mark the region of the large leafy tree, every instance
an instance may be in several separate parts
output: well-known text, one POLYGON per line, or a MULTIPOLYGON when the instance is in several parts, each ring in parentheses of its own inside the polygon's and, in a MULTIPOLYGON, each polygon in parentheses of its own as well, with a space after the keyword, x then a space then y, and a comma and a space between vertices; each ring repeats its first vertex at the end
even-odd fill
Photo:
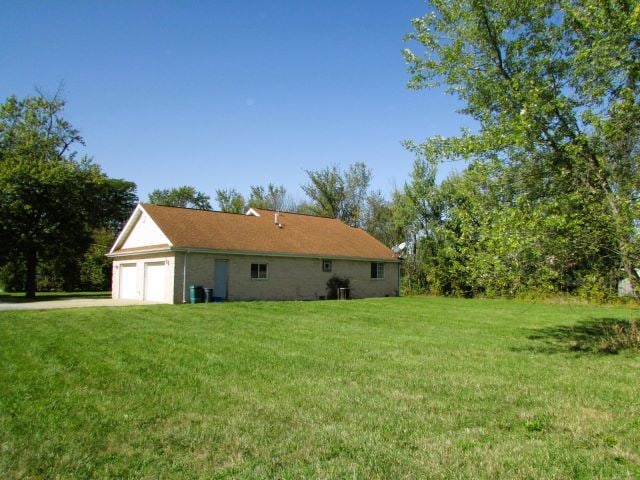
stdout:
POLYGON ((250 195, 247 203, 247 207, 261 208, 265 209, 295 211, 295 204, 288 197, 286 189, 283 185, 276 185, 269 183, 266 188, 259 185, 252 185, 250 188, 250 195))
POLYGON ((425 47, 423 54, 408 49, 404 52, 412 74, 410 86, 417 89, 443 85, 464 103, 463 112, 478 122, 477 132, 465 131, 458 137, 429 139, 421 145, 410 144, 411 148, 430 161, 453 159, 471 159, 476 162, 500 162, 516 181, 518 189, 510 200, 523 207, 520 214, 536 211, 541 203, 564 206, 551 208, 569 226, 571 218, 580 217, 579 225, 605 225, 608 235, 592 236, 588 227, 572 248, 579 248, 588 239, 604 242, 598 246, 601 254, 610 258, 610 266, 621 265, 636 285, 638 279, 634 268, 637 264, 640 131, 640 4, 636 1, 568 0, 564 1, 506 0, 483 2, 476 0, 434 1, 432 13, 413 21, 414 31, 407 38, 425 47))
POLYGON ((118 223, 120 213, 130 207, 130 201, 135 195, 135 184, 107 178, 99 167, 86 158, 76 161, 75 145, 84 143, 80 134, 62 115, 64 101, 58 97, 48 98, 40 95, 23 99, 13 96, 0 106, 0 216, 0 264, 14 266, 16 271, 23 271, 25 276, 24 288, 28 297, 35 297, 37 268, 39 263, 80 256, 91 245, 93 229, 118 223))
POLYGON ((244 197, 236 189, 230 188, 232 189, 220 189, 216 190, 216 198, 220 211, 230 213, 245 213, 246 207, 244 197))
POLYGON ((349 166, 346 170, 342 172, 336 165, 320 170, 306 170, 309 179, 309 183, 301 186, 303 190, 312 201, 312 210, 314 214, 337 218, 352 226, 363 226, 368 191, 372 176, 371 169, 362 162, 358 162, 349 166))
POLYGON ((191 186, 183 185, 185 186, 176 187, 168 189, 156 189, 149 194, 148 202, 152 204, 162 205, 186 208, 191 208, 205 210, 211 210, 210 197, 191 186))

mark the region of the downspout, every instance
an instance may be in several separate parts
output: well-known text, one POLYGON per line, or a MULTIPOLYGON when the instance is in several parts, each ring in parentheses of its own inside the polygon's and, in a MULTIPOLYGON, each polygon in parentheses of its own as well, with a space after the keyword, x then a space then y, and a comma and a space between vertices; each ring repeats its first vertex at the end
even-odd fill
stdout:
POLYGON ((401 279, 401 267, 402 261, 401 258, 397 265, 398 266, 397 279, 398 288, 397 289, 397 296, 400 297, 401 279))
POLYGON ((186 302, 186 287, 187 289, 186 282, 187 262, 187 261, 189 250, 186 250, 185 252, 183 266, 183 294, 182 303, 185 304, 186 302))

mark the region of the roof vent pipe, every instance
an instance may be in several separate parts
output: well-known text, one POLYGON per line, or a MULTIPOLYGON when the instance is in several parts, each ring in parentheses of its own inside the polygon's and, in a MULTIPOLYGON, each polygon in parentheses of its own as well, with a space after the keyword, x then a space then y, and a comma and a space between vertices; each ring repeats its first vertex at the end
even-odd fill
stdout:
POLYGON ((277 228, 282 228, 283 226, 279 221, 279 215, 280 215, 278 211, 276 211, 274 217, 274 223, 279 227, 277 228))

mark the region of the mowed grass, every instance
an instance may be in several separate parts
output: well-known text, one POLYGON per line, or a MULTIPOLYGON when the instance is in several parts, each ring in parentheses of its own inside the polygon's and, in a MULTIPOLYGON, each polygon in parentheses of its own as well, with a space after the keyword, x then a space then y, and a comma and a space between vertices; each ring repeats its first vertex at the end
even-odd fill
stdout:
POLYGON ((0 312, 0 478, 578 478, 640 478, 640 359, 637 353, 602 354, 597 349, 600 322, 635 320, 640 312, 629 308, 539 305, 516 302, 418 298, 391 298, 338 302, 284 302, 0 312))

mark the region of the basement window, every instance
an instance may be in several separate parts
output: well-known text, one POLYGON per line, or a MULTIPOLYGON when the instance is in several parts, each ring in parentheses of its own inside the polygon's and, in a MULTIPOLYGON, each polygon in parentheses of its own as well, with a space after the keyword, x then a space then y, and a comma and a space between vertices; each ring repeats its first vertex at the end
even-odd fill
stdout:
POLYGON ((332 270, 332 261, 328 259, 323 259, 322 262, 322 271, 325 272, 331 272, 332 270))
POLYGON ((267 279, 267 264, 252 263, 251 266, 251 278, 254 279, 267 279))
POLYGON ((371 278, 374 279, 383 279, 384 277, 384 263, 378 262, 372 262, 371 265, 371 278))

